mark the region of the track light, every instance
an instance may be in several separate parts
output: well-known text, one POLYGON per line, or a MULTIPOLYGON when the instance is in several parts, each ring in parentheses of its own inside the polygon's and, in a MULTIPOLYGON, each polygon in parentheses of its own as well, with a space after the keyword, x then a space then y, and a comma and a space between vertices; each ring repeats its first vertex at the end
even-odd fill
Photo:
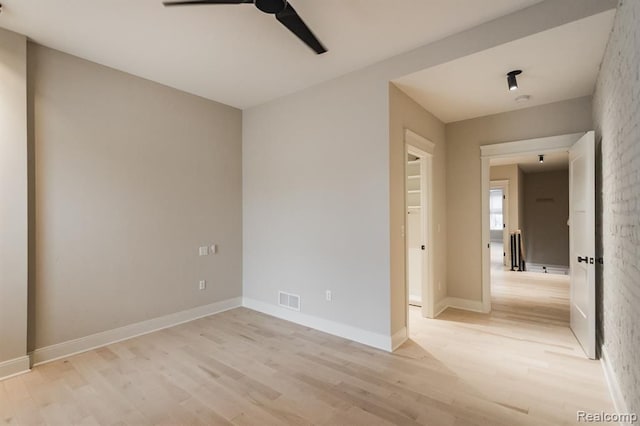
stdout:
POLYGON ((544 163, 544 155, 539 155, 539 163, 542 163, 540 164, 544 163))
POLYGON ((514 70, 507 73, 507 78, 508 86, 510 91, 516 90, 518 89, 518 85, 517 81, 516 76, 522 73, 522 71, 520 70, 514 70))

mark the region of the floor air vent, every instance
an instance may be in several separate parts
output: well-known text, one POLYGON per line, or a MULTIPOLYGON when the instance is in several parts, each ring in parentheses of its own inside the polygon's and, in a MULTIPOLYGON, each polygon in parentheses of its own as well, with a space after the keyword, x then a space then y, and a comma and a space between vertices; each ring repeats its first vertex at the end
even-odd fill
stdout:
POLYGON ((291 310, 300 311, 300 296, 280 291, 279 294, 279 305, 286 308, 291 310))

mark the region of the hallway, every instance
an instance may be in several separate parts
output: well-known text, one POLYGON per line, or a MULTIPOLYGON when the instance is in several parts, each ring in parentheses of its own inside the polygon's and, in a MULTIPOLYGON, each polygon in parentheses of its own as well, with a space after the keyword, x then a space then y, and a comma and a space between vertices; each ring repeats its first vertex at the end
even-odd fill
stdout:
POLYGON ((600 362, 587 359, 569 327, 569 276, 505 271, 499 262, 492 262, 492 311, 489 315, 448 309, 435 320, 422 319, 417 308, 411 310, 411 341, 398 350, 396 354, 425 360, 430 356, 440 361, 442 370, 455 375, 457 385, 454 389, 474 401, 487 416, 487 424, 491 424, 495 418, 503 418, 505 408, 510 411, 514 424, 545 424, 574 424, 578 409, 590 412, 613 410, 600 362))

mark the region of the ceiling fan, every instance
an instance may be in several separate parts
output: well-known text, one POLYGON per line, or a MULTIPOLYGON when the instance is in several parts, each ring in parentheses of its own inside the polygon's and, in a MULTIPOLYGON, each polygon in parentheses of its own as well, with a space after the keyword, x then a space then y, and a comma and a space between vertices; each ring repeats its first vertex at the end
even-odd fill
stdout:
POLYGON ((328 51, 316 37, 287 0, 183 0, 181 1, 167 1, 163 2, 164 6, 208 5, 213 4, 253 4, 261 11, 265 13, 275 15, 276 19, 318 54, 322 54, 328 51))

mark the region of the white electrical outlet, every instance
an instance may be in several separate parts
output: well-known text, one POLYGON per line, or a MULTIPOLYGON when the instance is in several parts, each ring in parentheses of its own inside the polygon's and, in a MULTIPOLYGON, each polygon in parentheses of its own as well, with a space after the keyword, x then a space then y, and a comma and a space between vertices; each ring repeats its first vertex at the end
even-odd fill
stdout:
POLYGON ((216 254, 217 252, 217 246, 218 245, 214 244, 210 246, 210 250, 211 254, 216 254))
POLYGON ((199 248, 199 256, 205 256, 209 254, 209 247, 207 246, 202 246, 200 247, 199 248))
POLYGON ((205 290, 206 288, 206 280, 200 280, 199 283, 199 290, 205 290))
POLYGON ((332 292, 330 290, 326 290, 325 297, 327 302, 328 301, 332 301, 332 292))

